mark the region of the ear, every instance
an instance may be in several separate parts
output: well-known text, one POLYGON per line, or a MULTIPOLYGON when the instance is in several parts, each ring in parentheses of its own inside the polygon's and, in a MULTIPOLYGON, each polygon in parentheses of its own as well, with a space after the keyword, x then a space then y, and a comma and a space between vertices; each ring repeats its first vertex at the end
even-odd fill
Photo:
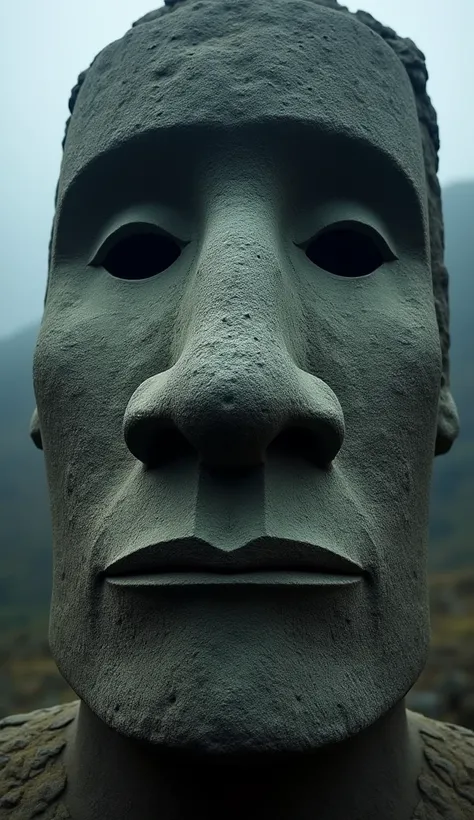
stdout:
POLYGON ((438 405, 438 417, 437 432, 435 448, 435 456, 444 454, 448 452, 459 433, 459 418, 457 409, 449 388, 448 384, 442 384, 438 405))
POLYGON ((43 450, 41 433, 37 408, 35 407, 32 417, 31 417, 29 434, 33 442, 37 448, 43 450))

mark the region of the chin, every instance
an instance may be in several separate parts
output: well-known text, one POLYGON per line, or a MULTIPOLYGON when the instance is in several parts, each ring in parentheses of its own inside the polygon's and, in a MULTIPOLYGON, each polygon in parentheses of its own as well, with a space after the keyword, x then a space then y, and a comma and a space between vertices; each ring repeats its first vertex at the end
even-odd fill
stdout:
POLYGON ((300 594, 292 600, 258 599, 210 601, 190 596, 178 603, 172 600, 157 614, 156 598, 136 598, 132 596, 121 603, 119 619, 108 618, 110 604, 95 613, 104 631, 94 631, 91 618, 85 619, 80 630, 72 618, 65 619, 60 608, 53 608, 49 642, 58 667, 75 692, 102 722, 125 737, 152 744, 157 750, 203 756, 233 757, 237 755, 294 754, 309 752, 347 739, 373 724, 401 700, 419 676, 425 661, 430 633, 421 622, 417 631, 410 622, 405 633, 399 630, 399 618, 391 614, 389 622, 373 626, 374 610, 359 592, 333 597, 330 608, 322 597, 300 594), (358 617, 347 618, 348 608, 358 606, 358 617))
POLYGON ((305 676, 300 669, 298 675, 278 675, 278 682, 268 683, 268 676, 264 676, 261 682, 240 680, 237 687, 235 679, 202 682, 190 673, 176 696, 171 697, 158 685, 147 686, 132 693, 125 678, 115 678, 112 699, 109 678, 98 679, 92 691, 89 686, 79 695, 98 718, 113 730, 128 738, 151 744, 158 752, 205 757, 235 758, 240 756, 293 755, 314 752, 322 748, 348 739, 373 724, 403 698, 409 686, 387 687, 375 686, 369 671, 364 676, 348 668, 339 685, 335 683, 329 670, 327 680, 315 681, 309 668, 305 676), (354 683, 351 687, 348 682, 351 677, 354 683))

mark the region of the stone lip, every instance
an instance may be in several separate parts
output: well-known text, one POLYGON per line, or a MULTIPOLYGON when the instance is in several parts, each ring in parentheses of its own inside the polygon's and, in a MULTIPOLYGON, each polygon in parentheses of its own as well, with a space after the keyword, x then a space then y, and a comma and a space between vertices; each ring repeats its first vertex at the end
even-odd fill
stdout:
POLYGON ((205 573, 234 574, 283 571, 293 573, 297 572, 360 576, 364 574, 363 568, 353 560, 326 548, 308 543, 266 535, 255 539, 230 551, 194 536, 152 544, 135 550, 122 556, 107 566, 103 573, 107 577, 169 573, 205 573))
POLYGON ((247 585, 265 587, 273 586, 300 587, 316 586, 320 587, 351 586, 362 581, 362 576, 343 574, 333 574, 309 572, 293 572, 281 571, 264 571, 240 573, 209 573, 203 572, 150 574, 123 576, 115 576, 107 578, 108 582, 115 586, 148 587, 181 587, 202 586, 206 587, 217 586, 234 586, 247 585))

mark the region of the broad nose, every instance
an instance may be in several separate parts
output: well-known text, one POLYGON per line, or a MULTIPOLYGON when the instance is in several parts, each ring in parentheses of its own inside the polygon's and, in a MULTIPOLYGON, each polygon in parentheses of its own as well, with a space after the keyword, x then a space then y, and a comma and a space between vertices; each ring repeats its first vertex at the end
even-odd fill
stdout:
POLYGON ((209 466, 229 469, 255 466, 264 462, 270 447, 310 460, 321 467, 328 466, 340 450, 344 436, 344 421, 340 404, 329 386, 319 379, 301 370, 282 354, 272 360, 249 344, 247 351, 235 360, 221 353, 204 357, 190 353, 169 370, 148 379, 135 391, 127 407, 124 422, 124 434, 128 448, 135 457, 149 467, 156 467, 188 451, 194 451, 201 462, 209 466))
POLYGON ((171 368, 144 381, 133 394, 125 411, 124 424, 125 441, 132 454, 147 466, 156 467, 186 451, 193 451, 206 466, 230 469, 255 466, 264 462, 271 447, 280 448, 324 466, 333 460, 342 446, 344 435, 344 418, 337 396, 323 380, 299 368, 289 351, 288 340, 296 323, 291 308, 296 306, 292 283, 282 273, 276 242, 265 220, 239 218, 239 209, 221 210, 217 219, 212 223, 182 304, 177 328, 181 334, 176 362, 171 368))

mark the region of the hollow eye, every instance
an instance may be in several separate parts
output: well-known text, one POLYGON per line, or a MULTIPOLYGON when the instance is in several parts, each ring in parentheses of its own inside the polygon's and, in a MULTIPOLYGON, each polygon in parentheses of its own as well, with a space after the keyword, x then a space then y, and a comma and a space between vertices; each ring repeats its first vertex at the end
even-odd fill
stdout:
POLYGON ((110 238, 111 240, 92 264, 103 266, 108 273, 117 278, 128 280, 141 280, 149 278, 164 271, 172 265, 181 254, 181 248, 175 240, 168 236, 154 231, 141 228, 132 233, 110 238))
POLYGON ((317 266, 335 275, 345 277, 359 277, 368 275, 380 267, 386 262, 395 258, 383 239, 377 233, 377 240, 371 230, 345 225, 333 226, 322 231, 306 246, 305 251, 308 258, 317 266))

